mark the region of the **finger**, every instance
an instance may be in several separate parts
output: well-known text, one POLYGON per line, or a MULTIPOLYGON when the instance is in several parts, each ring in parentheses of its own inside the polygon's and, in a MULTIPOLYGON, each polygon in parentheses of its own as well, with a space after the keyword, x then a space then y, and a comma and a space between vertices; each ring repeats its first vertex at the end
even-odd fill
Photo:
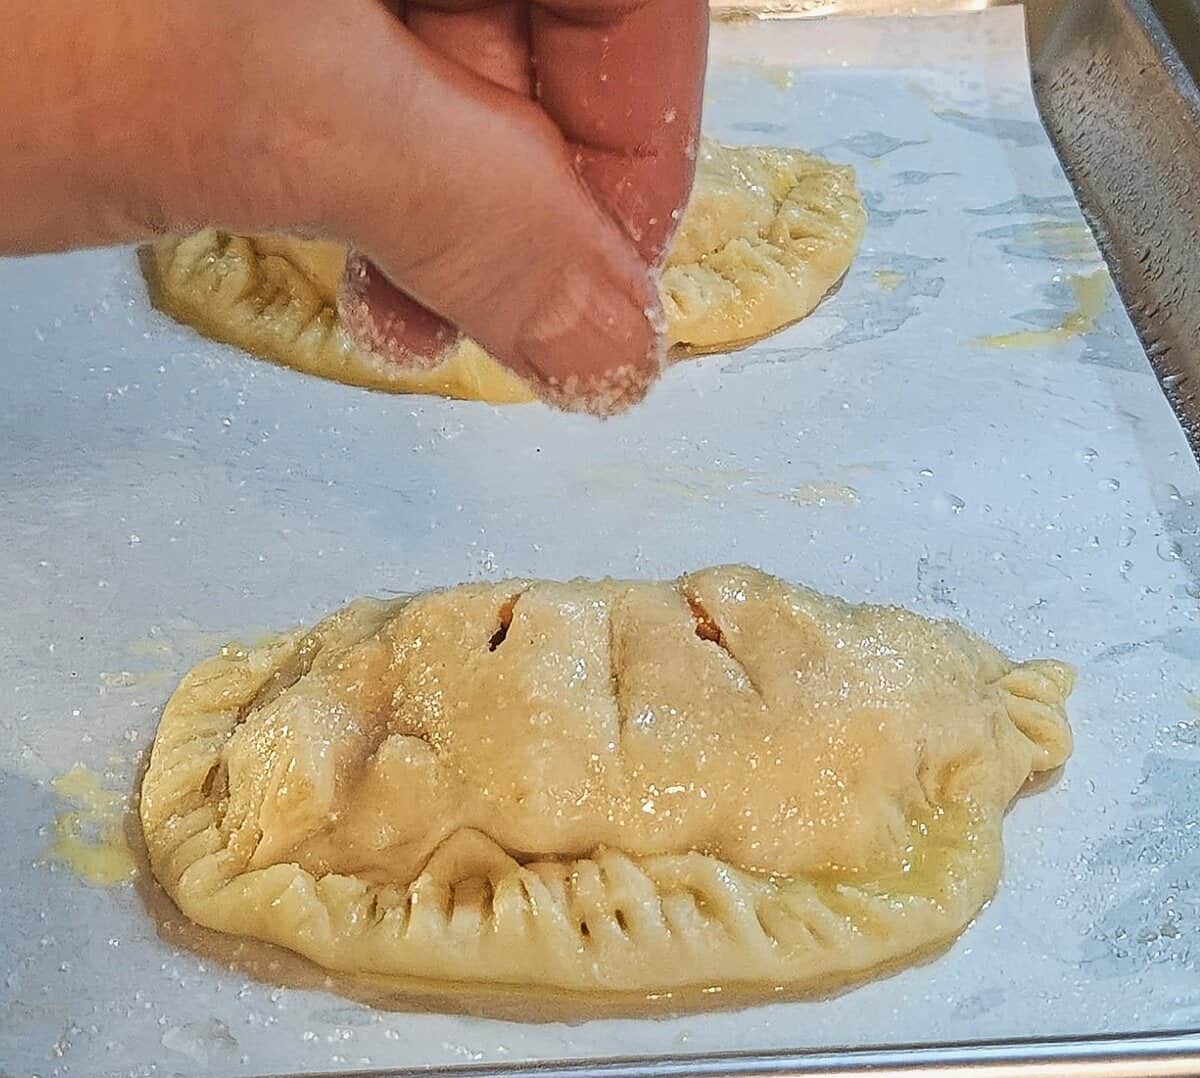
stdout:
POLYGON ((673 234, 693 180, 700 125, 703 82, 707 46, 708 16, 706 0, 545 0, 531 9, 530 35, 536 69, 538 100, 577 151, 577 168, 604 208, 620 223, 649 263, 659 262, 673 234))
POLYGON ((338 299, 339 316, 343 326, 359 347, 371 354, 405 368, 416 370, 431 369, 446 360, 461 338, 461 332, 445 319, 429 310, 393 285, 381 271, 359 252, 350 251, 338 299))
POLYGON ((472 74, 435 53, 378 8, 375 27, 344 45, 356 59, 354 77, 331 80, 321 108, 327 117, 308 117, 310 125, 326 119, 345 144, 331 194, 334 228, 357 239, 357 246, 393 283, 419 303, 458 326, 559 405, 609 413, 639 399, 657 376, 662 361, 658 335, 647 312, 655 311, 656 294, 637 250, 596 204, 577 177, 563 137, 531 102, 472 74))
MULTIPOLYGON (((461 337, 458 331, 391 284, 383 273, 365 257, 354 253, 349 257, 340 300, 342 322, 360 347, 409 369, 427 369, 442 362, 461 337)), ((491 4, 483 8, 450 12, 412 2, 402 9, 409 31, 444 56, 500 86, 527 97, 533 89, 529 59, 527 10, 516 3, 491 4)))
POLYGON ((526 97, 531 96, 533 85, 529 46, 528 8, 524 3, 503 2, 472 8, 463 6, 461 10, 448 10, 442 4, 414 3, 408 5, 405 21, 410 31, 438 53, 499 86, 526 97))
MULTIPOLYGON (((424 370, 442 363, 462 335, 444 319, 434 314, 391 284, 384 273, 356 251, 348 259, 339 303, 343 325, 361 348, 403 367, 424 370)), ((515 3, 494 4, 478 9, 451 13, 421 4, 392 4, 389 9, 403 17, 410 31, 443 55, 506 89, 527 96, 532 92, 526 11, 515 3)))

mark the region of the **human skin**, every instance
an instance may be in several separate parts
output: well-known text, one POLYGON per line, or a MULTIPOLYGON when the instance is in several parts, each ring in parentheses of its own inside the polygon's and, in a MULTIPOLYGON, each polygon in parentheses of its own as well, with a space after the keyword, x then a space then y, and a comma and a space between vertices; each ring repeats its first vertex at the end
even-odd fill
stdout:
POLYGON ((343 319, 360 344, 397 363, 429 364, 462 333, 473 337, 559 406, 605 413, 639 400, 659 372, 661 319, 654 277, 693 181, 707 34, 707 6, 700 0, 436 0, 401 5, 359 0, 15 0, 0 7, 0 252, 18 254, 127 242, 214 225, 241 233, 281 231, 340 240, 352 246, 342 301, 343 319))

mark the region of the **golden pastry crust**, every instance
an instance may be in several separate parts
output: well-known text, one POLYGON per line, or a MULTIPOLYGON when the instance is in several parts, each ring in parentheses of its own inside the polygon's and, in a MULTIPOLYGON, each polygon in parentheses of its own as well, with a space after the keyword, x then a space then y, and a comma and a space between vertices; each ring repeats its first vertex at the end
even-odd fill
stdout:
POLYGON ((865 228, 866 216, 852 169, 794 150, 728 147, 707 141, 698 160, 695 188, 663 271, 660 286, 668 327, 668 342, 678 355, 728 350, 758 340, 809 314, 848 271, 865 228))
POLYGON ((1017 664, 959 627, 892 608, 852 606, 740 566, 706 569, 671 582, 511 582, 466 586, 394 601, 360 600, 317 625, 256 649, 231 646, 187 675, 165 709, 142 790, 141 815, 154 873, 185 914, 207 927, 281 944, 332 970, 355 974, 601 991, 657 991, 715 984, 820 986, 893 965, 957 935, 995 889, 1001 866, 1000 827, 1004 809, 1032 773, 1061 765, 1071 749, 1063 703, 1074 681, 1071 668, 1052 660, 1017 664))
MULTIPOLYGON (((663 270, 660 286, 667 323, 667 342, 673 356, 730 349, 767 335, 808 314, 845 273, 856 252, 866 221, 852 170, 799 151, 726 147, 706 140, 699 157, 694 192, 663 270)), ((242 237, 210 228, 184 238, 167 238, 141 249, 140 260, 153 303, 170 316, 215 339, 241 347, 261 357, 317 375, 371 388, 509 403, 533 400, 531 389, 469 339, 462 342, 444 362, 430 370, 406 369, 357 349, 338 320, 336 298, 347 252, 340 245, 281 236, 242 237)))

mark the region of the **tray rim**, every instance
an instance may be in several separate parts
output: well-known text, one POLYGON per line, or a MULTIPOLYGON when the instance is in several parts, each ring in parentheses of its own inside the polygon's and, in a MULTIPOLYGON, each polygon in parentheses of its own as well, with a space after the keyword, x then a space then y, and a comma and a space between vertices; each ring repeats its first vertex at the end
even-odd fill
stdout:
POLYGON ((799 19, 845 17, 919 17, 971 13, 998 7, 1022 6, 1022 0, 882 0, 709 0, 710 16, 717 21, 735 21, 741 19, 799 19))
POLYGON ((812 1075, 841 1078, 870 1074, 871 1078, 897 1078, 934 1072, 943 1078, 983 1074, 995 1078, 1039 1076, 1046 1078, 1183 1078, 1200 1073, 1200 1032, 1199 1028, 1169 1033, 954 1042, 946 1044, 856 1048, 844 1050, 819 1049, 771 1053, 730 1053, 660 1057, 616 1057, 579 1060, 396 1069, 369 1069, 347 1072, 305 1072, 304 1078, 416 1078, 442 1074, 463 1078, 511 1078, 534 1075, 538 1078, 788 1078, 812 1075))

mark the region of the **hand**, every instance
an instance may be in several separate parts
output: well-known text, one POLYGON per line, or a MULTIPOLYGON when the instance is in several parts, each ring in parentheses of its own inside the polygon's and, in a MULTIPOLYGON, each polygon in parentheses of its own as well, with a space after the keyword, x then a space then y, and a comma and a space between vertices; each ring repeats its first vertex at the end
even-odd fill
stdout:
POLYGON ((360 342, 397 363, 434 362, 461 329, 560 405, 608 413, 638 400, 657 375, 661 353, 657 292, 649 269, 660 261, 690 188, 699 123, 708 8, 699 0, 509 0, 432 0, 397 13, 376 0, 29 0, 0 6, 0 188, 6 213, 0 223, 0 249, 23 251, 132 240, 212 223, 238 232, 285 231, 342 239, 354 246, 342 303, 344 320, 360 342))

